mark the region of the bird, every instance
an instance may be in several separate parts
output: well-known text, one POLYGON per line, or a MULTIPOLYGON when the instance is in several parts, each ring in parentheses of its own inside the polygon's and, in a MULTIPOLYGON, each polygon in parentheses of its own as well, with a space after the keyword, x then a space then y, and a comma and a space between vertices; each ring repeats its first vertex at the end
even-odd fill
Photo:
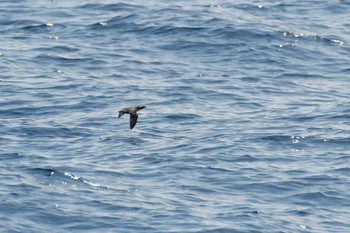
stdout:
POLYGON ((138 105, 136 106, 124 108, 121 110, 119 112, 118 118, 119 118, 125 114, 130 114, 130 129, 133 129, 135 126, 137 122, 138 116, 137 111, 144 109, 147 106, 140 105, 138 105))

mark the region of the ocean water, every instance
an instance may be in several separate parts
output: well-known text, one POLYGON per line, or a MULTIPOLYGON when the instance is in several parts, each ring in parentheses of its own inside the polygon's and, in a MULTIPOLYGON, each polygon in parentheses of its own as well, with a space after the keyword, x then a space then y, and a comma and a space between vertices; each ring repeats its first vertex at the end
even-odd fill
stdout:
POLYGON ((350 2, 346 0, 266 1, 196 1, 134 0, 128 1, 0 0, 0 232, 147 232, 151 233, 200 232, 214 233, 239 232, 350 232, 350 2), (119 109, 139 104, 147 107, 139 112, 137 127, 130 131, 128 115, 117 118, 119 109))

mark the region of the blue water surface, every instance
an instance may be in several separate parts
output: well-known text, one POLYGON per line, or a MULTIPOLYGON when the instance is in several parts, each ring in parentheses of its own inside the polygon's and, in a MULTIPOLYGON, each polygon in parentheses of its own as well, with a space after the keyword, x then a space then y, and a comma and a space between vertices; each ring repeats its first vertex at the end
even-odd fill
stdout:
POLYGON ((251 232, 350 232, 350 2, 345 0, 293 1, 224 1, 164 1, 132 1, 0 0, 0 232, 138 232, 147 233, 204 232, 208 233, 251 232), (138 104, 147 106, 139 114, 137 126, 130 131, 128 115, 117 118, 119 109, 138 104))

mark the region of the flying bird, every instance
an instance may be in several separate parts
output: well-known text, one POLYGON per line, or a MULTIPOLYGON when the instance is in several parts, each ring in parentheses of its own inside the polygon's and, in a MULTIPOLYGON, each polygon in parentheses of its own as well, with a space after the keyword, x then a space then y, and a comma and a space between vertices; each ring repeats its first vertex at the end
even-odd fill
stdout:
POLYGON ((135 126, 137 122, 138 116, 137 111, 141 110, 146 107, 142 105, 138 105, 138 106, 124 108, 121 110, 119 112, 118 118, 119 118, 125 114, 130 114, 130 129, 133 129, 135 126))

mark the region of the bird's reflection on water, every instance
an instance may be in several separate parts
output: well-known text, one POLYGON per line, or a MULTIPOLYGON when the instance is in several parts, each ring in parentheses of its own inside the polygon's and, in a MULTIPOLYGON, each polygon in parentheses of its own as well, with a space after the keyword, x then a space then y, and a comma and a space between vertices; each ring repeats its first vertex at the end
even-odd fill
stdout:
POLYGON ((130 137, 128 138, 123 139, 123 142, 128 143, 134 146, 139 145, 147 141, 137 137, 130 137))
POLYGON ((139 145, 148 141, 153 141, 159 139, 174 140, 178 141, 179 140, 183 140, 187 138, 183 137, 173 137, 161 135, 149 133, 140 133, 141 136, 142 134, 142 138, 137 136, 131 136, 127 138, 122 139, 123 142, 128 143, 132 145, 139 145), (142 139, 143 138, 145 139, 142 139))

